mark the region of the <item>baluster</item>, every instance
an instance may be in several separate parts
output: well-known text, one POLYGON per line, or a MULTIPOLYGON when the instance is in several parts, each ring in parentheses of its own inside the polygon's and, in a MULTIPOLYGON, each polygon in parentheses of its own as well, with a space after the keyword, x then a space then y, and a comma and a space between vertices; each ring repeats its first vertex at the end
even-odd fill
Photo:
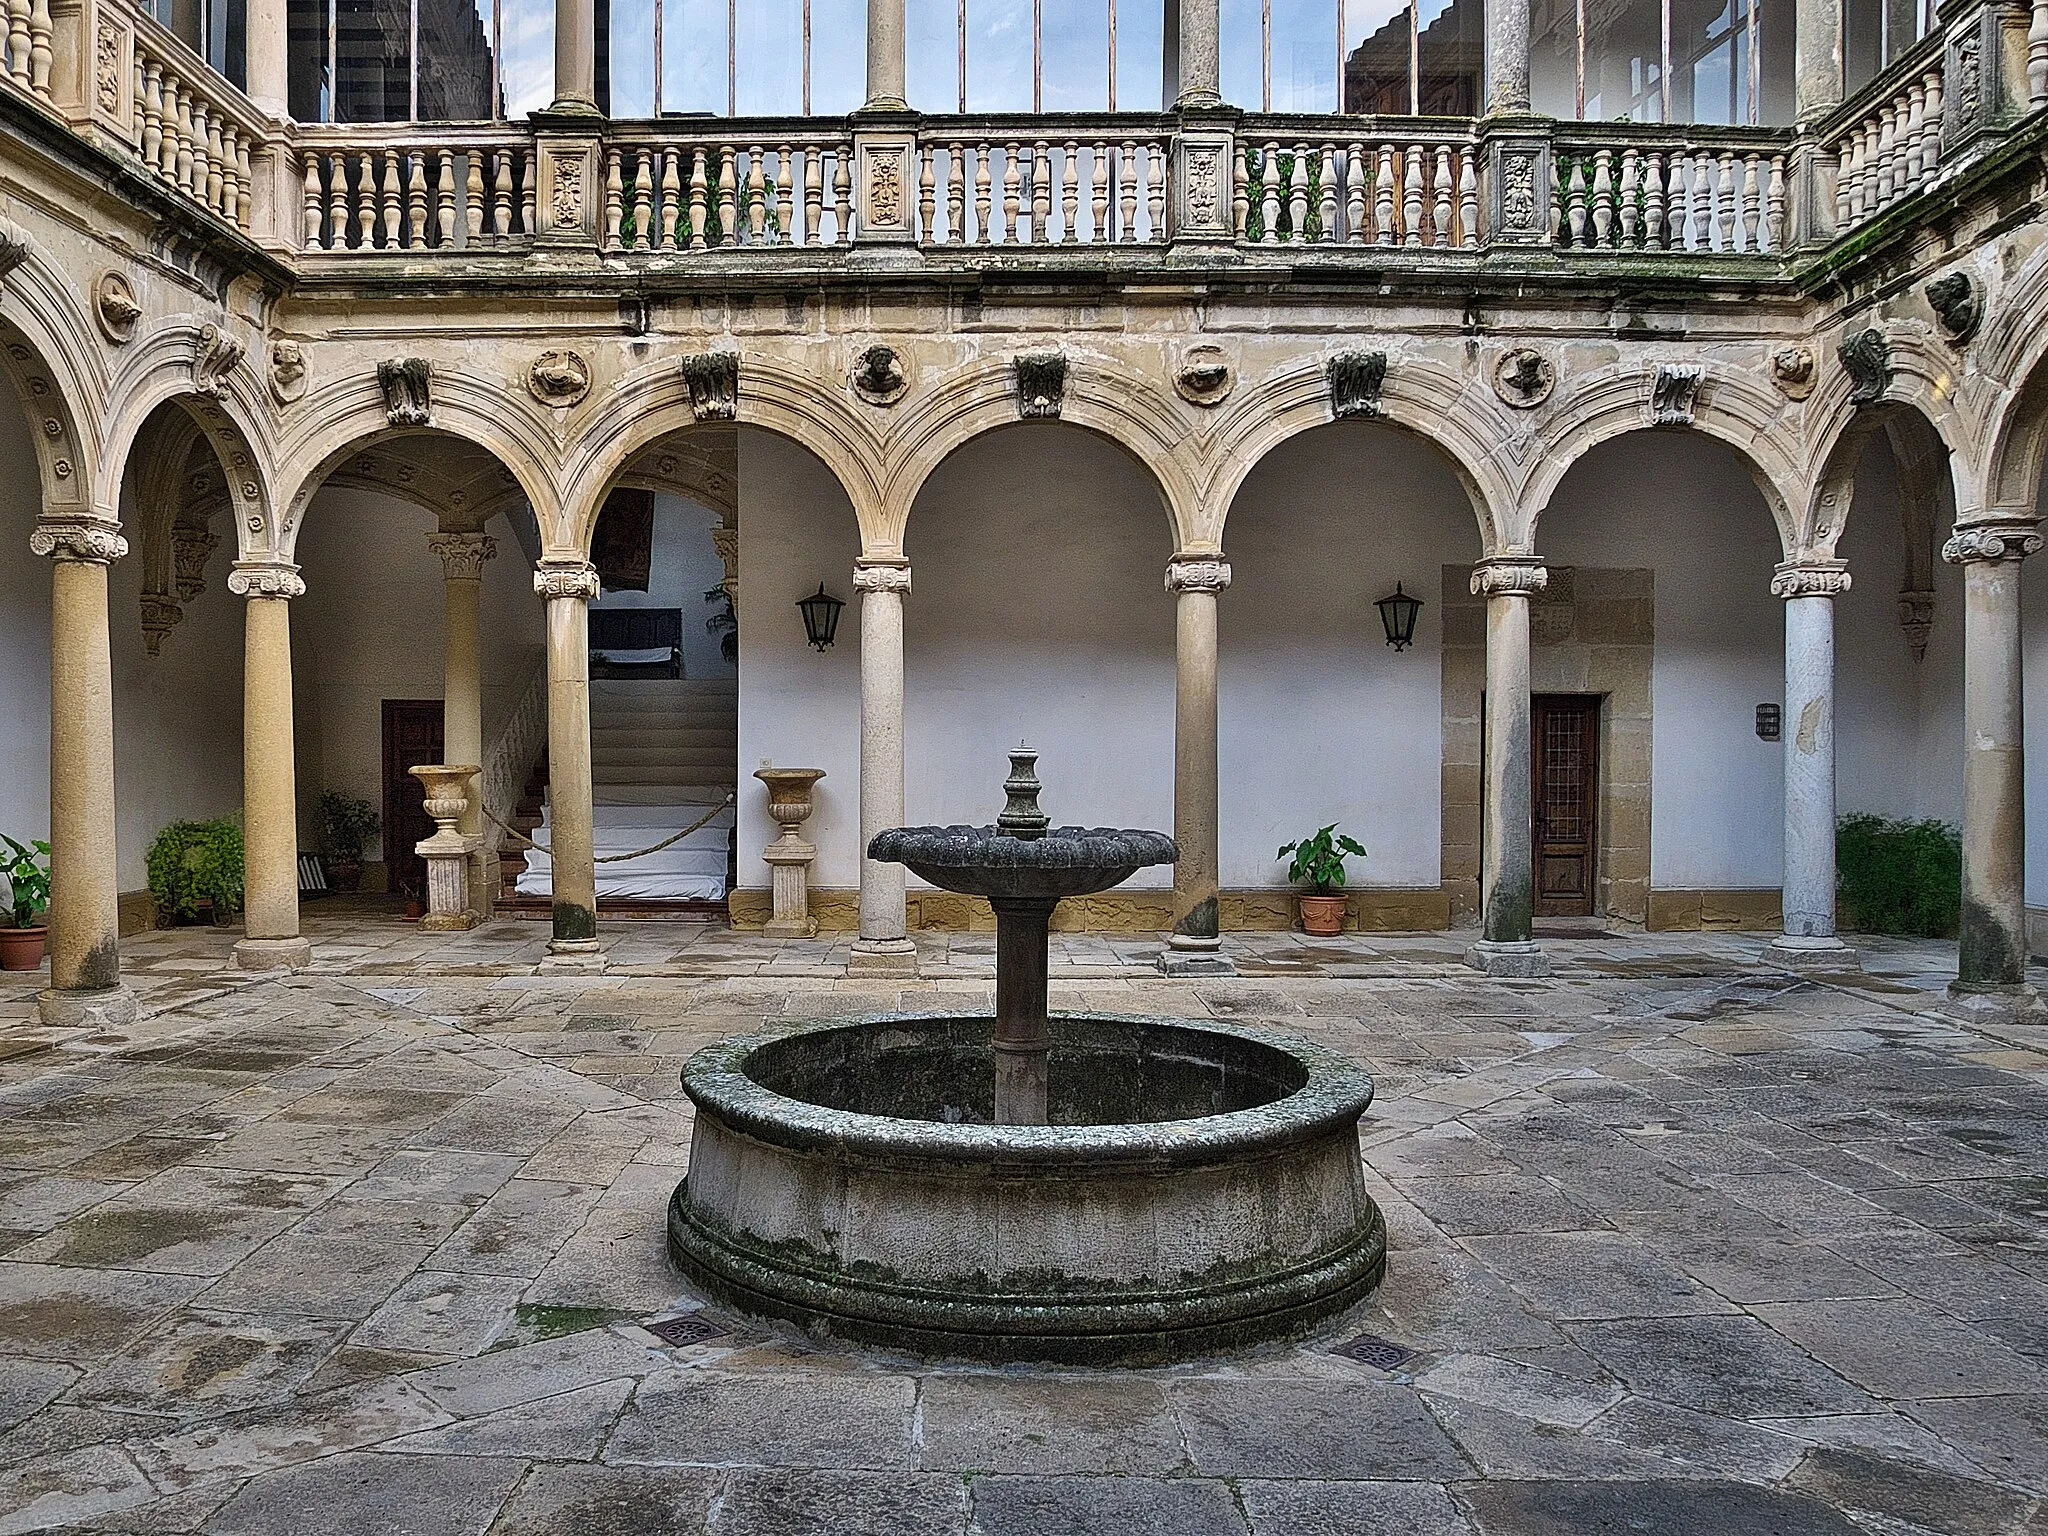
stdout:
POLYGON ((1592 188, 1591 218, 1593 241, 1596 248, 1608 249, 1613 247, 1614 210, 1614 193, 1611 149, 1603 147, 1595 151, 1592 188))
POLYGON ((1473 155, 1471 149, 1459 149, 1458 154, 1458 244, 1468 251, 1479 250, 1479 171, 1472 165, 1473 155))
POLYGON ((1660 251, 1666 247, 1666 199, 1662 153, 1652 150, 1647 155, 1644 176, 1644 230, 1646 247, 1660 251))
POLYGON ((689 199, 690 235, 688 244, 690 250, 703 250, 707 247, 708 195, 706 152, 702 147, 688 151, 691 165, 689 199))
POLYGON ((1062 222, 1061 243, 1071 245, 1079 242, 1079 212, 1081 205, 1080 166, 1080 147, 1077 141, 1069 139, 1063 149, 1063 179, 1061 189, 1061 206, 1062 222))
POLYGON ((1888 180, 1885 168, 1881 117, 1875 117, 1866 125, 1862 180, 1865 214, 1872 215, 1882 210, 1887 200, 1888 180))
POLYGON ((1120 239, 1127 243, 1138 239, 1138 205, 1139 149, 1136 141, 1126 140, 1123 146, 1120 163, 1119 209, 1121 217, 1120 239))
POLYGON ((194 159, 192 103, 181 82, 167 81, 167 88, 175 94, 176 106, 175 157, 171 167, 173 184, 188 194, 192 186, 194 159))
POLYGON ((682 249, 685 240, 680 227, 686 216, 687 197, 681 152, 671 145, 663 150, 660 190, 660 207, 657 235, 659 247, 665 249, 682 249))
POLYGON ((784 245, 795 245, 803 243, 796 227, 797 208, 793 161, 798 152, 785 146, 776 150, 776 176, 774 196, 777 227, 773 236, 776 243, 784 245))
POLYGON ((337 151, 327 156, 328 216, 326 250, 348 249, 350 244, 348 229, 349 208, 347 183, 348 165, 346 157, 337 151))
POLYGON ((812 148, 800 152, 798 167, 802 183, 805 229, 804 234, 806 246, 817 246, 823 244, 823 184, 824 152, 822 148, 812 148))
POLYGON ((1899 135, 1900 125, 1895 105, 1888 102, 1882 110, 1880 121, 1879 196, 1881 206, 1890 204, 1899 194, 1903 167, 1901 151, 1903 147, 1899 135))
POLYGON ((919 181, 919 241, 928 244, 941 243, 937 226, 937 176, 934 161, 943 159, 945 150, 921 145, 918 152, 920 170, 919 181))
POLYGON ((1261 244, 1278 244, 1280 239, 1281 207, 1281 180, 1277 145, 1269 142, 1263 152, 1260 171, 1261 204, 1263 220, 1261 244))
POLYGON ((975 242, 986 247, 993 243, 992 217, 993 207, 993 176, 991 164, 992 147, 985 139, 976 143, 973 150, 975 167, 974 180, 975 242))
MULTIPOLYGON (((989 238, 992 243, 1015 243, 1017 239, 1017 222, 1020 204, 1019 188, 1020 178, 1014 145, 999 146, 1004 165, 1001 177, 1001 200, 997 215, 1000 222, 990 228, 989 238)), ((984 154, 992 155, 998 152, 998 146, 990 144, 984 147, 984 154)))
POLYGON ((408 172, 406 183, 406 207, 408 243, 416 249, 425 247, 428 211, 427 190, 425 168, 427 156, 425 152, 416 151, 407 153, 408 172))
POLYGON ((945 244, 958 246, 965 242, 968 207, 967 176, 967 158, 965 148, 960 142, 936 150, 944 166, 945 180, 944 214, 945 222, 945 244))
POLYGON ((163 140, 163 103, 161 69, 157 63, 150 61, 143 70, 143 87, 140 97, 143 120, 142 153, 144 164, 161 176, 163 140))
POLYGON ((1926 100, 1925 122, 1922 134, 1923 164, 1925 175, 1931 179, 1939 163, 1939 131, 1943 107, 1943 82, 1941 72, 1937 69, 1929 71, 1923 78, 1926 100))
POLYGON ((1144 147, 1146 198, 1148 221, 1148 240, 1164 240, 1166 236, 1166 223, 1165 210, 1168 170, 1165 152, 1155 143, 1144 147))
POLYGON ((1719 160, 1719 174, 1716 188, 1718 243, 1715 248, 1724 252, 1733 250, 1737 214, 1736 207, 1737 188, 1733 152, 1724 151, 1719 160))
POLYGON ((1640 221, 1639 208, 1640 186, 1640 167, 1638 151, 1631 147, 1623 149, 1619 188, 1618 218, 1620 233, 1619 243, 1623 248, 1634 249, 1640 245, 1640 221))
POLYGON ((1753 253, 1759 249, 1759 229, 1762 215, 1759 176, 1759 157, 1754 153, 1745 156, 1741 191, 1742 209, 1741 213, 1743 248, 1753 253))
POLYGON ((29 20, 31 8, 30 0, 8 0, 9 23, 8 34, 8 59, 10 75, 24 89, 29 87, 31 70, 30 59, 31 54, 29 20))
POLYGON ((1370 156, 1364 146, 1353 143, 1342 150, 1345 187, 1344 207, 1345 221, 1344 243, 1355 245, 1363 243, 1365 236, 1366 208, 1365 188, 1370 156))
POLYGON ((1575 248, 1583 248, 1586 241, 1587 215, 1587 189, 1585 159, 1576 155, 1571 162, 1567 196, 1567 224, 1570 245, 1575 248))
POLYGON ((232 218, 234 203, 232 149, 233 140, 232 129, 224 126, 217 110, 208 117, 208 169, 205 202, 208 207, 225 218, 232 218))
POLYGON ((1114 237, 1109 225, 1112 194, 1109 146, 1103 142, 1089 145, 1088 200, 1091 221, 1090 240, 1092 244, 1108 244, 1114 237))
POLYGON ((1923 83, 1915 79, 1908 88, 1907 125, 1904 136, 1904 186, 1906 190, 1917 190, 1923 181, 1925 170, 1925 157, 1923 139, 1925 124, 1926 90, 1923 83))
POLYGON ((643 250, 653 249, 655 241, 655 177, 657 158, 653 150, 641 150, 631 162, 634 180, 634 247, 643 250))
POLYGON ((1384 246, 1393 244, 1396 236, 1395 225, 1393 150, 1388 144, 1379 147, 1375 197, 1375 243, 1384 246))
POLYGON ((1039 243, 1050 243, 1051 237, 1052 186, 1048 142, 1041 140, 1036 143, 1032 165, 1033 187, 1032 205, 1036 238, 1039 243))
POLYGON ((1691 249, 1702 251, 1711 250, 1711 225, 1714 191, 1714 163, 1710 155, 1700 154, 1689 157, 1689 186, 1688 201, 1692 222, 1691 249))
POLYGON ((373 154, 367 150, 359 154, 356 161, 355 218, 357 233, 356 248, 366 250, 375 248, 376 204, 376 179, 373 154))
POLYGON ((718 154, 718 200, 719 246, 738 245, 738 188, 736 154, 734 150, 722 146, 714 152, 718 154))
POLYGON ((247 230, 253 203, 253 191, 250 142, 244 134, 232 131, 224 138, 225 180, 223 195, 223 214, 239 228, 247 230))
POLYGON ((321 185, 319 156, 309 153, 303 158, 302 193, 302 215, 303 243, 305 248, 315 250, 327 248, 323 236, 324 223, 323 194, 321 185))
POLYGON ((209 115, 206 103, 188 93, 191 128, 189 162, 189 174, 181 184, 182 190, 195 198, 203 198, 206 190, 209 161, 206 139, 209 115))
POLYGON ((623 151, 609 148, 605 153, 606 174, 604 208, 604 244, 607 249, 618 249, 622 243, 624 197, 623 192, 624 181, 622 167, 623 151))
POLYGON ((1785 167, 1784 156, 1773 156, 1770 163, 1767 199, 1766 231, 1769 251, 1776 252, 1783 249, 1786 206, 1785 167))
POLYGON ((464 223, 467 245, 479 245, 484 231, 486 205, 484 161, 487 151, 480 148, 465 150, 464 223))
POLYGON ((53 59, 53 21, 48 0, 32 0, 29 17, 29 85, 34 94, 46 100, 52 99, 49 84, 53 59))
POLYGON ((1434 171, 1435 183, 1433 243, 1440 248, 1448 248, 1451 243, 1451 222, 1453 214, 1453 195, 1450 150, 1447 146, 1439 146, 1434 171))
POLYGON ((1306 144, 1297 144, 1292 151, 1287 180, 1287 238, 1295 243, 1305 243, 1308 237, 1307 218, 1309 203, 1308 167, 1309 153, 1306 144))
POLYGON ((453 148, 442 148, 438 156, 437 215, 434 243, 442 247, 453 246, 457 226, 455 164, 453 148))
POLYGON ((1242 146, 1232 146, 1232 213, 1235 236, 1240 241, 1248 239, 1251 204, 1251 192, 1245 152, 1242 146))
POLYGON ((1415 247, 1421 245, 1423 210, 1423 149, 1412 144, 1403 150, 1403 180, 1402 233, 1404 246, 1415 247))
POLYGON ((1340 243, 1339 222, 1341 201, 1339 187, 1341 151, 1337 146, 1326 144, 1316 150, 1319 189, 1320 193, 1317 217, 1318 227, 1316 238, 1321 243, 1340 243))
POLYGON ((1565 180, 1569 173, 1569 160, 1561 158, 1554 150, 1549 174, 1546 178, 1547 185, 1545 194, 1548 202, 1548 220, 1551 244, 1556 246, 1564 243, 1564 218, 1563 205, 1566 199, 1565 180))
POLYGON ((767 206, 765 201, 764 154, 759 145, 749 149, 749 162, 746 185, 748 192, 748 227, 752 243, 758 245, 764 242, 767 219, 767 206))
POLYGON ((835 198, 835 235, 839 244, 850 244, 852 237, 851 148, 842 143, 834 150, 835 168, 834 192, 835 198))
POLYGON ((1837 230, 1847 230, 1855 222, 1853 140, 1845 140, 1837 148, 1835 203, 1835 222, 1837 230))
POLYGON ((495 155, 495 176, 493 189, 492 234, 500 244, 509 239, 513 231, 514 221, 514 150, 501 148, 495 155))
POLYGON ((382 226, 378 248, 399 248, 403 242, 403 231, 401 223, 403 204, 402 184, 398 164, 398 154, 395 148, 388 148, 384 151, 382 194, 382 226))
POLYGON ((539 228, 536 176, 536 159, 533 154, 514 149, 513 153, 518 166, 518 205, 521 211, 523 233, 529 236, 536 234, 539 228))

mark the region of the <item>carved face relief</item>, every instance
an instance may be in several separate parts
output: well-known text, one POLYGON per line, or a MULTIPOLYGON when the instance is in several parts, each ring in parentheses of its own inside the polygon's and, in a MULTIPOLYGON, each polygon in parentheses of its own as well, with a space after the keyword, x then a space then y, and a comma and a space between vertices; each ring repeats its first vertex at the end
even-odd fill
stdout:
POLYGON ((1058 418, 1062 412, 1067 370, 1067 358, 1060 352, 1019 353, 1013 359, 1019 417, 1025 419, 1058 418))
POLYGON ((307 369, 302 346, 295 340, 281 339, 272 343, 270 349, 270 390, 279 404, 292 404, 304 395, 307 385, 307 369))
POLYGON ((1495 363, 1494 386, 1497 394, 1506 404, 1519 409, 1535 408, 1549 398, 1555 386, 1555 370, 1552 364, 1531 348, 1517 348, 1506 353, 1495 363))
POLYGON ((1873 327, 1852 333, 1839 344, 1838 355, 1852 382, 1851 400, 1858 404, 1874 403, 1882 399, 1890 385, 1892 374, 1888 342, 1883 332, 1873 327))
POLYGON ((1221 347, 1205 343, 1191 347, 1184 354, 1174 376, 1175 390, 1189 403, 1206 408, 1219 405, 1230 395, 1235 383, 1235 373, 1227 355, 1221 347))
POLYGON ((143 311, 126 277, 118 271, 110 269, 101 273, 95 284, 94 295, 95 316, 104 335, 115 345, 125 344, 132 339, 143 311))
POLYGON ((867 403, 880 407, 892 406, 908 389, 908 380, 897 351, 890 346, 878 344, 864 349, 857 358, 851 373, 851 384, 856 394, 867 403))
POLYGON ((1967 273, 1957 271, 1929 282, 1925 288, 1925 295, 1946 337, 1955 345, 1966 343, 1975 333, 1981 320, 1982 306, 1972 279, 1967 273))
POLYGON ((567 349, 549 349, 537 357, 528 369, 527 384, 530 391, 542 404, 559 409, 572 407, 586 397, 591 386, 591 376, 588 364, 578 353, 567 349))
POLYGON ((1813 391, 1817 382, 1817 371, 1813 351, 1806 346, 1789 346, 1775 350, 1770 356, 1770 370, 1772 381, 1780 391, 1792 400, 1805 400, 1813 391))

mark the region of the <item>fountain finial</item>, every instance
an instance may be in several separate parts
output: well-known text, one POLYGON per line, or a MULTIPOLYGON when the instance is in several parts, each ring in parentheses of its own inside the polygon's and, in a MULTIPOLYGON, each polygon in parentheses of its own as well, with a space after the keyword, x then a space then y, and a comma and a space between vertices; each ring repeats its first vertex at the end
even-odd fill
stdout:
POLYGON ((1035 840, 1045 837, 1051 819, 1039 809, 1038 800, 1042 785, 1035 772, 1036 753, 1020 743, 1020 748, 1010 753, 1011 772, 1003 785, 1009 799, 996 821, 997 831, 1001 834, 1024 840, 1035 840))

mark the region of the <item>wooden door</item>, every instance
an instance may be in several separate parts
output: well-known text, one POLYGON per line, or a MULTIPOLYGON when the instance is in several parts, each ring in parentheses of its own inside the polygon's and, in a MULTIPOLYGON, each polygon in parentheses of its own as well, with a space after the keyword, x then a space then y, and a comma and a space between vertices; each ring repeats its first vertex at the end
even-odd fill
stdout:
POLYGON ((1597 859, 1597 790, 1599 699, 1596 695, 1536 695, 1532 698, 1532 798, 1536 916, 1592 916, 1594 909, 1594 882, 1597 859))
POLYGON ((389 875, 389 890, 425 898, 425 861, 415 852, 415 845, 433 834, 435 825, 424 809, 424 786, 408 772, 412 766, 439 764, 444 760, 444 706, 442 700, 388 700, 383 701, 382 732, 383 832, 389 875))

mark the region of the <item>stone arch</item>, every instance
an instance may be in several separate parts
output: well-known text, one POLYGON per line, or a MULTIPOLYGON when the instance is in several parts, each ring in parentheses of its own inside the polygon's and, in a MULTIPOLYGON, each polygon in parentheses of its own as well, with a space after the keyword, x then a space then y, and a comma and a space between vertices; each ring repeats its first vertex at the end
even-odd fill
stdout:
POLYGON ((107 504, 118 494, 103 472, 98 419, 80 403, 106 398, 108 376, 87 307, 61 274, 31 243, 29 256, 0 280, 0 363, 20 400, 36 450, 44 511, 50 514, 113 517, 107 504))
MULTIPOLYGON (((2048 274, 2038 284, 2041 299, 2027 321, 2032 328, 2023 345, 2004 349, 2012 355, 2011 370, 2000 375, 2017 381, 1988 413, 1983 438, 1981 501, 1987 507, 2020 509, 2030 517, 2039 500, 2044 463, 2048 463, 2048 313, 2048 274)), ((1958 514, 1969 505, 1958 495, 1958 514)))
POLYGON ((431 416, 425 426, 398 426, 391 423, 374 369, 313 388, 290 412, 291 424, 305 424, 303 435, 286 438, 278 457, 274 558, 290 561, 308 504, 336 470, 356 454, 379 443, 422 434, 445 434, 487 451, 500 463, 532 510, 544 537, 560 515, 558 458, 552 434, 517 398, 485 381, 452 371, 435 371, 431 416))
MULTIPOLYGON (((1469 497, 1484 551, 1513 547, 1512 489, 1499 470, 1498 455, 1516 425, 1489 392, 1475 391, 1464 374, 1435 363, 1405 360, 1388 369, 1375 416, 1359 419, 1390 427, 1429 445, 1451 470, 1469 497)), ((1214 466, 1212 492, 1205 508, 1214 525, 1204 529, 1209 547, 1220 548, 1225 523, 1239 491, 1255 467, 1280 444, 1311 430, 1333 424, 1324 360, 1271 378, 1245 390, 1224 407, 1208 462, 1214 466)))
POLYGON ((947 380, 934 395, 906 401, 891 433, 886 505, 888 516, 880 550, 871 536, 871 551, 901 552, 911 509, 934 470, 960 448, 999 428, 1045 422, 1082 429, 1109 442, 1132 460, 1157 489, 1175 551, 1200 549, 1199 496, 1188 464, 1192 434, 1180 401, 1142 378, 1092 367, 1088 358, 1070 355, 1057 418, 1020 418, 1013 359, 1005 357, 980 362, 947 380))
POLYGON ((1533 456, 1520 500, 1528 519, 1526 547, 1533 549, 1540 521, 1562 481, 1576 463, 1602 444, 1638 431, 1682 430, 1718 440, 1734 450, 1758 487, 1784 552, 1798 549, 1798 518, 1805 501, 1800 457, 1780 428, 1786 401, 1770 386, 1753 382, 1747 373, 1709 363, 1688 423, 1658 424, 1652 417, 1656 366, 1637 362, 1617 365, 1575 382, 1538 424, 1539 451, 1533 456))
POLYGON ((1947 475, 1959 507, 1969 503, 1964 458, 1944 431, 1941 417, 1909 399, 1891 399, 1858 407, 1846 400, 1847 384, 1841 386, 1842 401, 1829 401, 1830 417, 1825 433, 1817 437, 1814 466, 1806 480, 1808 496, 1798 515, 1797 542, 1787 553, 1815 559, 1832 560, 1853 511, 1856 470, 1871 440, 1883 437, 1915 501, 1933 492, 1933 476, 1947 475), (1930 456, 1938 462, 1923 465, 1930 456))
MULTIPOLYGON (((730 419, 702 422, 705 428, 755 427, 782 437, 811 453, 830 470, 853 506, 864 546, 871 549, 885 536, 879 445, 873 432, 847 402, 845 386, 774 360, 741 354, 734 414, 730 419)), ((684 379, 672 356, 627 374, 586 421, 565 465, 562 496, 555 524, 543 523, 544 541, 551 554, 566 559, 586 559, 604 499, 637 455, 660 440, 700 425, 684 379)))

